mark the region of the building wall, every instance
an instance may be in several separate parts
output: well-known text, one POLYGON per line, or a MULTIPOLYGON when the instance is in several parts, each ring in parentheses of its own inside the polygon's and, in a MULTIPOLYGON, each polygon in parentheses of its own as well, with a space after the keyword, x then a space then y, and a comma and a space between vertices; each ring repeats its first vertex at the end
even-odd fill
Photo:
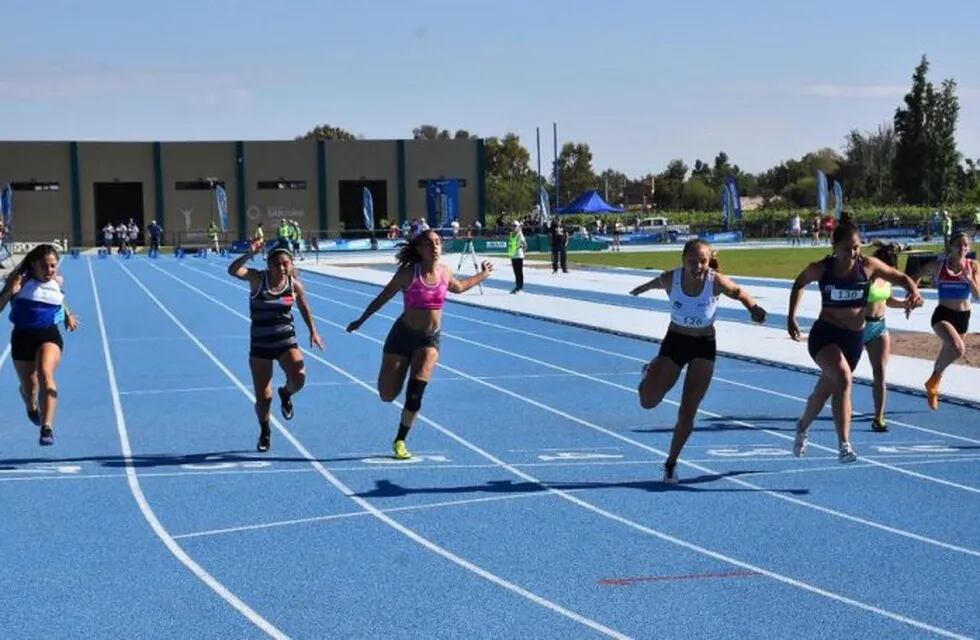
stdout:
POLYGON ((319 228, 318 176, 317 171, 317 143, 312 140, 292 141, 250 142, 244 143, 246 174, 246 225, 251 235, 258 223, 262 223, 267 237, 271 237, 282 218, 294 219, 304 231, 319 228), (306 189, 258 189, 259 182, 276 181, 288 182, 305 182, 306 189))
MULTIPOLYGON (((239 202, 237 184, 238 167, 235 142, 174 142, 161 144, 162 178, 165 206, 164 229, 168 243, 173 240, 175 232, 185 232, 206 229, 212 219, 217 223, 218 218, 213 191, 207 190, 176 190, 176 183, 216 178, 224 183, 227 195, 228 207, 229 236, 237 239, 239 230, 238 212, 239 202)), ((249 173, 246 167, 246 181, 249 173)))
POLYGON ((340 226, 340 211, 339 182, 349 180, 386 180, 388 212, 377 212, 377 219, 387 217, 390 221, 398 219, 398 174, 397 141, 359 141, 329 141, 325 142, 327 193, 327 206, 328 228, 332 230, 338 230, 340 226))
POLYGON ((70 147, 68 142, 0 142, 0 185, 18 182, 58 182, 59 191, 17 191, 13 193, 13 238, 44 239, 44 233, 51 232, 70 235, 72 229, 70 147))
POLYGON ((294 141, 216 142, 159 142, 159 181, 163 192, 157 193, 158 177, 154 142, 0 142, 0 182, 59 182, 59 191, 14 192, 14 232, 26 235, 55 231, 72 235, 76 229, 81 233, 71 241, 87 245, 96 242, 94 182, 142 182, 144 223, 157 218, 163 224, 168 242, 173 240, 175 232, 204 229, 217 214, 211 190, 177 190, 176 183, 216 178, 224 183, 228 198, 229 238, 249 236, 260 220, 270 235, 281 217, 295 218, 306 231, 322 228, 321 211, 325 211, 328 231, 340 231, 339 181, 381 180, 386 182, 387 218, 396 223, 403 212, 409 219, 426 213, 425 190, 418 181, 454 177, 467 181, 460 191, 460 222, 470 225, 479 215, 479 142, 474 140, 416 141, 381 140, 327 141, 298 140, 294 141), (258 189, 259 180, 306 181, 306 189, 258 189), (78 200, 73 201, 73 148, 77 149, 78 200), (321 173, 318 160, 318 144, 323 144, 324 162, 321 173), (239 176, 244 173, 243 198, 239 196, 239 176), (241 148, 243 162, 239 166, 237 149, 241 148), (321 185, 326 197, 320 202, 321 185))
POLYGON ((152 143, 140 142, 84 142, 78 144, 79 164, 79 186, 82 239, 82 244, 92 244, 97 236, 96 224, 95 195, 94 183, 107 182, 138 182, 143 184, 142 194, 144 218, 144 227, 155 217, 154 202, 155 190, 152 143))
POLYGON ((418 185, 420 181, 443 179, 465 179, 465 185, 459 188, 459 221, 464 226, 469 226, 478 219, 478 191, 476 142, 472 140, 429 140, 419 141, 405 141, 405 190, 407 214, 409 218, 426 216, 426 190, 418 185))

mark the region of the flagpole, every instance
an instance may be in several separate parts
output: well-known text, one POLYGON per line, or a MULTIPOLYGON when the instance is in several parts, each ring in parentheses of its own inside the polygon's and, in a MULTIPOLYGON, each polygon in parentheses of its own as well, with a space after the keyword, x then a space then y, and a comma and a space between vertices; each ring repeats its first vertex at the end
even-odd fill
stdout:
POLYGON ((555 199, 554 207, 557 211, 560 207, 560 171, 558 159, 557 130, 557 124, 553 122, 553 138, 554 166, 555 199))

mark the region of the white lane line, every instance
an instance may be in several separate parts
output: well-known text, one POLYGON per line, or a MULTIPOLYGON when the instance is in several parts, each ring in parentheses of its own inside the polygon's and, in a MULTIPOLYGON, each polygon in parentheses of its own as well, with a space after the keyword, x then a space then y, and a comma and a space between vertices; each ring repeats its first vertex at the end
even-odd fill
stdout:
MULTIPOLYGON (((201 537, 289 526, 299 524, 316 523, 372 515, 370 511, 357 511, 345 513, 277 521, 272 522, 209 530, 184 534, 173 536, 177 539, 201 537)), ((531 497, 553 497, 550 493, 543 491, 513 495, 487 497, 440 502, 409 506, 380 509, 385 513, 391 513, 437 509, 444 507, 523 499, 531 497)))
MULTIPOLYGON (((651 358, 643 358, 558 338, 542 333, 519 329, 459 314, 444 311, 444 316, 460 319, 464 321, 561 344, 575 347, 582 350, 590 351, 641 363, 647 363, 651 358)), ((749 388, 766 394, 793 400, 799 402, 805 403, 806 399, 801 397, 782 393, 768 388, 755 385, 749 385, 725 378, 716 373, 713 379, 723 383, 749 388)), ((889 423, 915 430, 973 443, 980 444, 980 440, 914 425, 906 422, 889 418, 889 423)), ((309 283, 354 294, 373 298, 375 296, 345 287, 326 283, 319 279, 310 279, 309 283)), ((333 303, 342 304, 334 300, 310 292, 310 296, 328 300, 333 303)), ((355 305, 343 305, 355 308, 355 305)), ((903 393, 900 389, 895 393, 903 393)))
MULTIPOLYGON (((846 520, 864 525, 924 543, 975 557, 980 557, 980 551, 956 545, 827 507, 773 491, 733 476, 722 474, 716 470, 681 458, 678 463, 710 475, 719 475, 722 479, 783 501, 846 520)), ((666 458, 666 452, 546 404, 486 381, 444 364, 439 364, 440 369, 465 377, 478 384, 495 390, 503 394, 624 442, 666 458)), ((230 307, 167 272, 153 267, 225 308, 230 307)), ((551 368, 572 373, 588 380, 590 376, 558 366, 515 354, 515 357, 525 358, 551 368)), ((240 290, 245 288, 192 267, 191 269, 230 287, 240 290)), ((634 389, 605 380, 594 378, 597 382, 634 393, 634 389)), ((346 327, 319 316, 314 316, 319 320, 346 332, 346 327)), ((379 344, 384 341, 361 332, 353 334, 379 344)), ((313 354, 314 358, 335 369, 331 364, 313 354)), ((708 415, 723 417, 718 414, 702 411, 708 415)), ((674 401, 663 400, 676 406, 674 401)))
POLYGON ((107 333, 99 295, 90 258, 87 263, 94 298, 104 357, 118 433, 123 456, 126 466, 125 470, 129 488, 140 510, 154 532, 172 554, 200 580, 248 620, 271 638, 286 639, 288 636, 246 604, 187 554, 162 524, 149 504, 141 488, 134 464, 125 417, 122 408, 114 366, 111 358, 107 333))
MULTIPOLYGON (((120 395, 150 395, 190 393, 222 391, 232 390, 237 391, 237 388, 233 386, 203 386, 189 388, 151 389, 120 391, 120 395)), ((353 383, 346 381, 341 382, 320 381, 308 382, 307 386, 349 386, 353 383)))
MULTIPOLYGON (((621 524, 695 552, 763 575, 780 582, 850 606, 947 637, 963 639, 968 637, 939 627, 850 598, 734 558, 651 528, 582 500, 566 491, 549 487, 540 480, 503 461, 426 416, 418 413, 417 418, 463 446, 475 452, 523 479, 536 484, 576 505, 621 524)), ((304 349, 305 353, 311 358, 358 383, 369 393, 375 395, 375 390, 372 386, 317 355, 304 349)), ((152 265, 157 270, 243 319, 248 319, 231 307, 203 291, 152 265)), ((500 388, 501 392, 537 406, 546 407, 537 402, 500 388)), ((318 319, 346 332, 346 327, 322 318, 318 319)), ((574 421, 588 426, 592 423, 564 414, 574 421)), ((358 333, 361 337, 379 343, 383 341, 358 333)), ((238 290, 242 288, 230 282, 223 283, 238 290)), ((548 407, 549 410, 563 415, 559 410, 548 407)), ((591 425, 601 431, 608 431, 596 425, 591 425)), ((751 483, 738 482, 743 485, 754 487, 751 483)), ((940 546, 953 547, 942 542, 940 546)), ((914 534, 907 534, 911 537, 920 538, 914 534)), ((771 493, 767 490, 759 488, 762 492, 771 493)), ((466 375, 456 369, 457 374, 466 375)))
MULTIPOLYGON (((492 573, 422 536, 389 516, 368 501, 356 495, 354 491, 326 469, 276 417, 270 415, 270 422, 320 474, 324 478, 344 495, 380 521, 432 552, 488 581, 512 592, 542 607, 576 622, 607 636, 626 640, 627 636, 613 629, 544 598, 518 585, 492 573)), ((200 349, 241 391, 248 398, 254 403, 255 399, 250 389, 212 353, 124 264, 118 264, 137 285, 200 349)), ((152 268, 170 277, 214 302, 248 323, 248 318, 236 310, 211 297, 203 291, 151 264, 152 268)), ((355 382, 361 382, 338 368, 334 369, 355 382)), ((308 356, 321 360, 318 356, 304 349, 308 356)))

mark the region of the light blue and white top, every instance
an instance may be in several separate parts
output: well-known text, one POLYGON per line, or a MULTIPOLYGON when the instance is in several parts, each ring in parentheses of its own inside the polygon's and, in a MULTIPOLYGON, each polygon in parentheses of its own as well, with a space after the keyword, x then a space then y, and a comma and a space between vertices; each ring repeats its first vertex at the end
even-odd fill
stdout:
POLYGON ((64 301, 65 297, 57 277, 45 282, 32 278, 27 280, 11 302, 10 319, 16 329, 39 330, 61 323, 65 320, 64 301))
POLYGON ((718 296, 714 294, 715 271, 710 268, 706 274, 702 291, 696 296, 689 296, 684 293, 682 284, 683 268, 678 268, 673 271, 672 285, 669 295, 671 306, 671 321, 677 325, 690 328, 698 328, 711 326, 714 322, 718 304, 718 296))

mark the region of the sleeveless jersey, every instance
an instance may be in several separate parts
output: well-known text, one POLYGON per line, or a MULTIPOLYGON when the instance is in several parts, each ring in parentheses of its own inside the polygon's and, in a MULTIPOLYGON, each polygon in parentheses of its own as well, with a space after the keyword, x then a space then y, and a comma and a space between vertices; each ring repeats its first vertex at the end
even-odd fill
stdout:
POLYGON ((44 329, 62 322, 65 317, 63 304, 64 295, 58 282, 54 279, 43 281, 31 278, 24 284, 11 303, 10 319, 15 328, 33 330, 44 329))
POLYGON ((967 300, 971 295, 970 282, 972 271, 977 267, 973 260, 965 259, 962 269, 956 274, 949 269, 947 260, 945 258, 940 261, 937 280, 938 298, 952 300, 967 300))
POLYGON ((251 322, 250 337, 252 346, 269 350, 284 350, 298 346, 292 313, 292 306, 294 301, 293 281, 291 276, 287 276, 284 286, 278 291, 270 290, 268 283, 268 271, 263 271, 260 287, 250 298, 249 306, 251 322))
POLYGON ((690 328, 695 328, 711 326, 714 321, 719 297, 713 294, 715 271, 709 268, 702 290, 696 297, 689 296, 684 293, 682 284, 683 268, 674 269, 671 290, 669 296, 671 307, 671 319, 674 324, 690 328))

